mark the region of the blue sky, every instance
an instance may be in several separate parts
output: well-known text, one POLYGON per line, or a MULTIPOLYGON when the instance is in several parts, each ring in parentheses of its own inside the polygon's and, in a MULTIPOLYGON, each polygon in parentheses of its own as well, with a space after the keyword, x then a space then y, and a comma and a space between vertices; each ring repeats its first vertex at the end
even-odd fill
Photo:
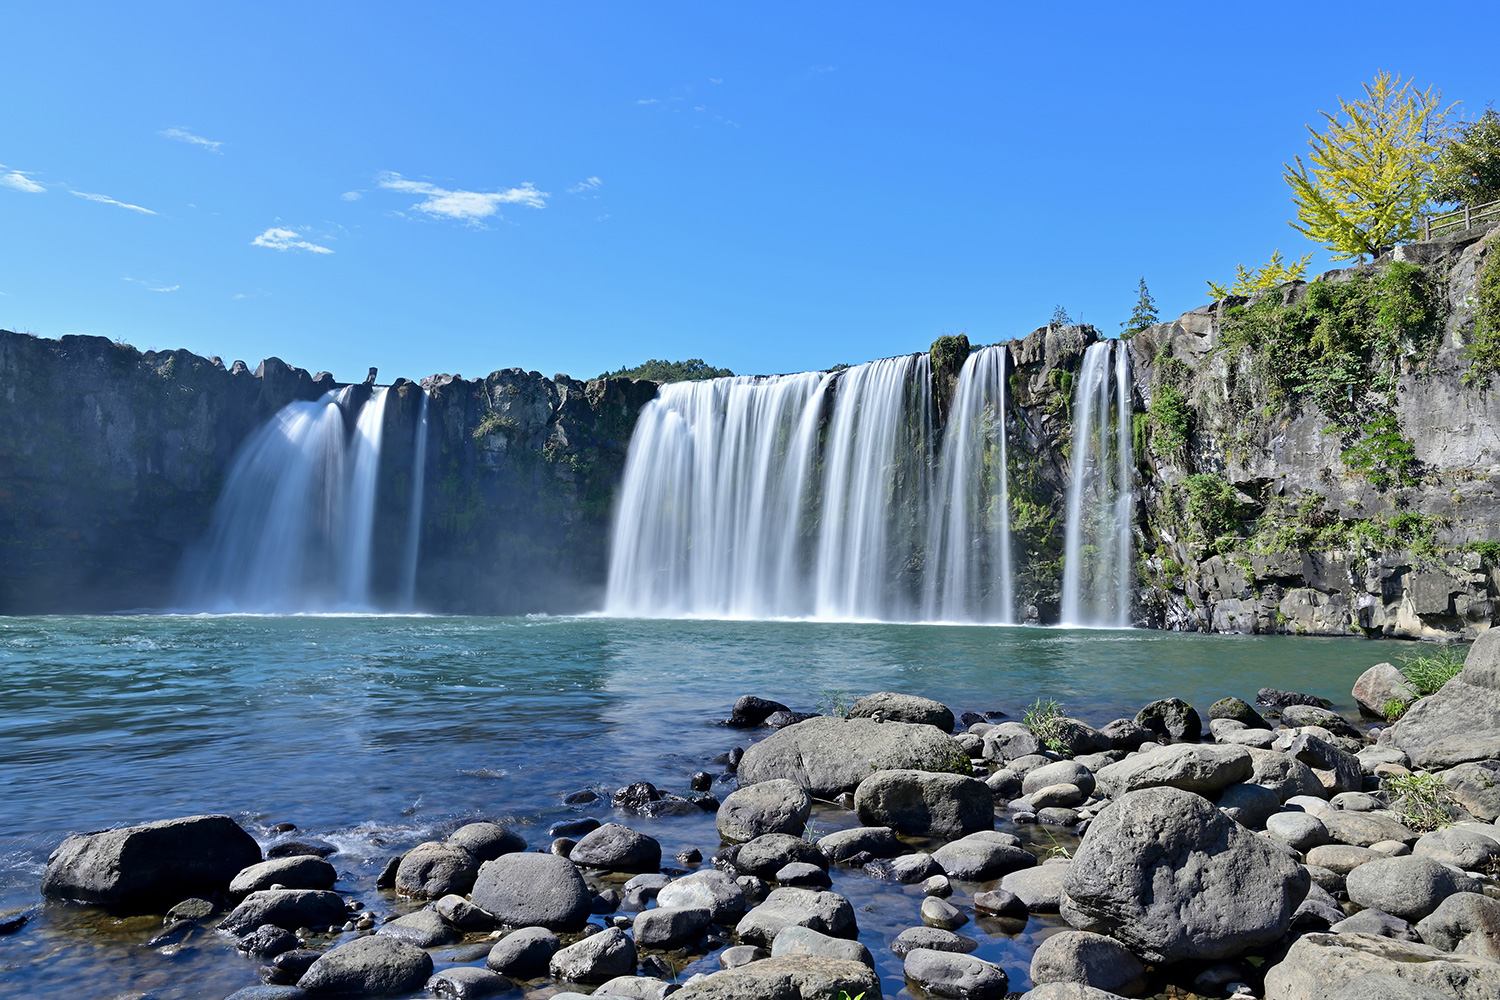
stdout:
POLYGON ((5 5, 7 99, 0 103, 0 327, 53 336, 79 332, 256 363, 268 355, 352 381, 376 364, 384 381, 448 371, 473 377, 510 365, 583 377, 652 357, 698 357, 745 374, 801 370, 919 350, 945 332, 987 343, 1022 335, 1047 320, 1055 304, 1111 333, 1128 313, 1144 275, 1165 317, 1206 302, 1205 278, 1230 279, 1235 264, 1314 249, 1294 230, 1280 164, 1305 150, 1305 125, 1382 68, 1434 84, 1475 113, 1500 94, 1495 62, 1435 41, 1497 34, 1500 4, 1369 4, 1324 16, 1279 5, 1119 5, 651 3, 647 4, 57 4, 5 5))

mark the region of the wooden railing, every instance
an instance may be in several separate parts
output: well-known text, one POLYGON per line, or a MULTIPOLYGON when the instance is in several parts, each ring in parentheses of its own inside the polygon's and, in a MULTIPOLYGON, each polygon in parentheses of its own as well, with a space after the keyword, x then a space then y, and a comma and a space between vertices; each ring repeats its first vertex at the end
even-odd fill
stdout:
POLYGON ((1443 234, 1467 230, 1485 224, 1500 222, 1500 199, 1483 205, 1469 206, 1443 213, 1424 216, 1424 240, 1428 241, 1443 234))

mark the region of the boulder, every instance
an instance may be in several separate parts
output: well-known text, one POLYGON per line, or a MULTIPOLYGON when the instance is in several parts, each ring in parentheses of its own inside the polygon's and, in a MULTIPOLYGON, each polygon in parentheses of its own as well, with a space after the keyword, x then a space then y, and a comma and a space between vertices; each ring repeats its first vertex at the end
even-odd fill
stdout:
POLYGON ((1346 876, 1356 868, 1371 861, 1378 860, 1387 856, 1378 852, 1364 848, 1340 844, 1331 844, 1312 848, 1306 855, 1307 865, 1320 867, 1333 872, 1340 876, 1346 876))
POLYGON ((1500 630, 1490 630, 1481 634, 1470 648, 1462 671, 1435 694, 1418 700, 1382 739, 1404 751, 1418 767, 1436 770, 1476 761, 1500 759, 1500 630))
POLYGON ((985 759, 993 761, 1011 761, 1038 754, 1042 748, 1042 742, 1028 726, 1018 722, 1006 722, 988 728, 984 733, 982 754, 985 759))
POLYGON ((967 915, 947 901, 937 896, 928 896, 922 900, 920 908, 921 919, 924 925, 944 930, 953 931, 969 921, 967 915))
POLYGON ((395 889, 400 893, 422 899, 435 899, 448 894, 466 895, 473 886, 479 865, 468 850, 458 845, 433 841, 419 844, 402 857, 396 875, 395 889))
POLYGON ((241 938, 237 944, 237 949, 257 958, 268 959, 298 948, 298 940, 291 931, 269 924, 265 924, 241 938))
POLYGON ((1022 995, 1022 1000, 1127 1000, 1118 994, 1076 983, 1048 983, 1036 987, 1022 995))
POLYGON ((1425 986, 1418 985, 1387 973, 1367 973, 1349 981, 1333 995, 1330 1000, 1449 1000, 1449 995, 1425 986))
POLYGON ((1373 666, 1360 675, 1353 686, 1352 695, 1362 713, 1373 718, 1384 719, 1387 706, 1392 702, 1405 703, 1415 701, 1419 696, 1407 678, 1391 663, 1383 662, 1373 666))
POLYGON ((717 870, 705 869, 690 874, 670 883, 659 891, 657 901, 659 907, 701 908, 708 911, 712 923, 727 924, 738 920, 745 913, 746 903, 744 891, 732 876, 717 870))
POLYGON ((906 981, 929 996, 955 1000, 1003 1000, 1009 988, 1009 981, 1005 972, 999 966, 966 954, 917 948, 909 951, 904 960, 903 969, 906 981))
POLYGON ((1460 890, 1453 870, 1431 859, 1414 857, 1393 857, 1369 861, 1351 871, 1346 878, 1346 887, 1350 900, 1364 907, 1376 908, 1411 921, 1417 921, 1435 911, 1443 900, 1460 890))
POLYGON ((519 927, 544 927, 550 930, 577 931, 587 921, 592 897, 576 867, 567 859, 548 854, 516 853, 504 855, 481 866, 470 898, 473 903, 492 915, 501 923, 519 927))
POLYGON ((488 822, 475 822, 461 827, 448 836, 447 842, 465 849, 480 863, 497 858, 504 854, 520 852, 526 849, 525 839, 517 832, 505 826, 488 822))
POLYGON ((1465 954, 1500 962, 1500 900, 1476 892, 1459 892, 1445 898, 1434 911, 1418 922, 1417 931, 1424 942, 1443 951, 1465 954))
MULTIPOLYGON (((951 931, 933 927, 921 926, 904 929, 892 942, 889 949, 898 957, 903 958, 913 949, 920 948, 961 953, 969 953, 977 949, 979 943, 971 938, 959 935, 951 931)), ((1025 912, 1023 907, 1022 917, 1024 920, 1025 912)))
POLYGON ((448 923, 458 929, 468 931, 485 931, 492 930, 497 926, 493 916, 471 903, 463 897, 453 894, 439 898, 433 905, 433 909, 448 923))
POLYGON ((1088 755, 1108 751, 1113 748, 1113 742, 1111 738, 1083 721, 1069 717, 1063 717, 1053 722, 1049 748, 1070 756, 1088 755))
MULTIPOLYGON (((1280 1000, 1325 1000, 1349 988, 1352 982, 1371 973, 1395 977, 1405 982, 1437 991, 1441 996, 1473 1000, 1500 996, 1500 965, 1473 957, 1448 954, 1430 946, 1373 935, 1308 933, 1298 938, 1279 962, 1265 970, 1265 995, 1280 1000)), ((1363 1000, 1368 994, 1356 994, 1363 1000)))
POLYGON ((437 973, 428 980, 426 987, 429 994, 442 1000, 477 1000, 481 998, 495 996, 511 991, 514 987, 508 979, 490 970, 471 967, 452 967, 437 973))
POLYGON ((290 889, 328 890, 337 882, 337 873, 333 866, 323 859, 313 856, 294 856, 266 861, 251 865, 239 872, 229 884, 229 894, 238 896, 270 888, 275 885, 290 889))
POLYGON ((1322 784, 1309 766, 1294 758, 1275 750, 1252 748, 1246 748, 1251 757, 1252 773, 1248 781, 1271 789, 1276 792, 1283 803, 1294 796, 1307 795, 1325 798, 1327 794, 1322 784))
POLYGON ((878 715, 887 721, 933 726, 945 733, 950 733, 955 727, 954 715, 950 709, 938 702, 926 698, 889 692, 881 692, 865 696, 855 701, 847 714, 848 719, 873 719, 878 715))
POLYGON ((826 868, 803 862, 792 862, 777 870, 771 880, 780 885, 813 888, 826 888, 831 886, 831 878, 826 868))
POLYGON ((1009 843, 982 832, 947 843, 932 853, 932 859, 951 877, 976 882, 993 880, 1009 873, 1036 866, 1036 857, 1015 843, 1009 843))
POLYGON ((1211 727, 1214 720, 1231 720, 1240 723, 1250 729, 1262 729, 1269 730, 1270 726, 1254 708, 1242 699, 1235 697, 1227 697, 1213 702, 1208 711, 1211 727))
POLYGON ((929 853, 921 852, 908 854, 885 861, 875 861, 866 865, 865 870, 877 878, 891 878, 903 884, 913 884, 922 882, 935 875, 943 874, 942 869, 929 853))
POLYGON ((1414 845, 1412 852, 1416 857, 1426 857, 1444 864, 1452 865, 1467 871, 1489 871, 1500 859, 1500 843, 1494 836, 1459 827, 1451 827, 1433 831, 1421 836, 1414 845))
POLYGON ((1328 929, 1335 933, 1346 934, 1362 933, 1415 942, 1421 940, 1415 929, 1410 922, 1377 909, 1364 909, 1346 918, 1331 922, 1328 929))
POLYGON ((1063 886, 1071 863, 1049 863, 1012 872, 1004 876, 1000 881, 1001 890, 1011 893, 1021 901, 1030 913, 1058 913, 1064 894, 1063 886))
POLYGON ((769 951, 772 958, 794 955, 813 956, 848 961, 855 961, 873 967, 874 959, 868 949, 857 941, 829 936, 804 926, 787 926, 777 934, 769 951))
POLYGON ((997 916, 1023 920, 1027 919, 1028 909, 1025 902, 1012 892, 1002 888, 998 888, 975 893, 973 903, 976 914, 997 916))
POLYGON ((331 891, 280 889, 253 892, 243 899, 219 924, 219 929, 238 936, 246 934, 267 923, 293 931, 303 927, 325 928, 331 925, 342 925, 347 919, 346 905, 342 897, 331 891))
POLYGON ((1288 743, 1284 751, 1287 755, 1307 765, 1312 771, 1327 797, 1344 792, 1359 791, 1363 786, 1363 769, 1357 757, 1319 737, 1304 732, 1299 734, 1288 743))
POLYGON ((832 862, 838 863, 862 854, 874 858, 891 857, 901 852, 902 847, 891 828, 884 826, 863 826, 833 832, 818 839, 815 846, 832 862))
POLYGON ((328 951, 314 962, 298 981, 297 986, 309 994, 345 994, 379 996, 413 992, 421 990, 433 973, 433 960, 423 949, 391 937, 375 935, 359 938, 328 951))
POLYGON ((1256 830, 1263 828, 1268 820, 1280 807, 1280 798, 1276 791, 1263 785, 1246 782, 1228 786, 1217 796, 1216 803, 1227 816, 1249 829, 1256 830))
POLYGON ((1268 819, 1265 825, 1266 831, 1271 838, 1286 844, 1299 852, 1304 853, 1312 848, 1329 842, 1329 834, 1323 823, 1315 817, 1303 812, 1290 811, 1275 814, 1268 819))
POLYGON ((1282 722, 1285 726, 1298 728, 1309 727, 1319 727, 1334 735, 1359 739, 1363 734, 1341 715, 1331 710, 1312 706, 1289 706, 1283 710, 1282 722))
POLYGON ((784 955, 758 961, 689 980, 673 997, 679 1000, 832 1000, 841 993, 854 997, 863 994, 867 1000, 881 997, 880 981, 874 970, 861 962, 810 955, 784 955))
POLYGON ((747 943, 769 948, 780 931, 787 926, 805 926, 834 937, 853 938, 858 935, 854 911, 847 898, 833 892, 799 888, 783 887, 771 891, 766 900, 748 912, 736 927, 736 933, 741 943, 747 943))
POLYGON ((1155 734, 1149 729, 1132 719, 1117 719, 1107 724, 1101 729, 1101 733, 1110 738, 1113 750, 1129 752, 1137 750, 1145 743, 1155 741, 1155 734))
POLYGON ((593 991, 592 997, 619 997, 631 1000, 661 1000, 669 992, 669 984, 664 980, 652 977, 633 975, 614 977, 593 991))
POLYGON ((1313 695, 1296 692, 1285 691, 1269 687, 1262 687, 1257 694, 1256 704, 1266 707, 1282 710, 1292 705, 1301 705, 1331 708, 1331 703, 1326 700, 1313 695))
POLYGON ((792 780, 808 790, 813 797, 831 800, 841 793, 853 790, 875 770, 899 768, 966 775, 971 772, 968 757, 951 737, 930 726, 895 722, 877 723, 872 720, 819 717, 786 727, 748 748, 738 767, 741 781, 750 784, 780 778, 792 780))
POLYGON ((815 865, 826 870, 829 862, 816 846, 803 839, 786 834, 765 834, 741 846, 732 854, 732 862, 735 868, 741 872, 764 879, 773 878, 777 872, 789 864, 802 863, 815 865))
POLYGON ((619 928, 611 927, 559 950, 550 959, 548 968, 551 975, 560 980, 579 983, 602 983, 617 976, 629 975, 635 972, 637 956, 636 947, 632 938, 619 928))
POLYGON ((1241 827, 1195 793, 1160 786, 1128 793, 1098 813, 1074 856, 1063 883, 1062 915, 1076 928, 1110 935, 1150 962, 1231 958, 1250 948, 1271 944, 1285 933, 1311 882, 1308 873, 1282 851, 1241 827))
POLYGON ((40 888, 45 897, 109 907, 121 912, 158 912, 184 898, 225 890, 240 871, 261 861, 261 851, 255 840, 227 815, 202 815, 68 837, 49 857, 40 888))
POLYGON ((1197 741, 1202 735, 1202 725, 1198 713, 1186 702, 1177 698, 1168 698, 1155 701, 1142 708, 1137 714, 1134 721, 1151 732, 1159 739, 1197 741))
POLYGON ((487 967, 495 972, 515 978, 529 978, 546 970, 552 956, 560 948, 560 941, 555 934, 543 927, 524 927, 503 937, 492 946, 486 961, 487 967))
POLYGON ((403 915, 380 926, 376 934, 391 936, 422 948, 432 948, 450 942, 458 936, 436 911, 424 909, 403 915))
POLYGON ((705 934, 711 922, 711 911, 701 907, 659 907, 638 913, 632 929, 637 947, 668 950, 693 944, 705 934))
POLYGON ((781 703, 751 695, 743 695, 736 701, 726 724, 736 728, 749 728, 758 726, 774 713, 790 711, 789 707, 781 703))
POLYGON ((1418 839, 1418 835, 1402 824, 1391 814, 1385 811, 1355 812, 1340 810, 1330 810, 1320 814, 1320 818, 1333 840, 1348 845, 1368 848, 1377 843, 1385 841, 1396 841, 1406 844, 1414 843, 1418 839))
POLYGON ((1092 795, 1096 788, 1095 776, 1088 768, 1074 760, 1063 760, 1054 763, 1038 767, 1026 773, 1023 779, 1022 792, 1026 795, 1031 795, 1039 789, 1058 784, 1071 784, 1077 786, 1085 796, 1092 795))
POLYGON ((1441 773, 1441 779, 1448 788, 1457 804, 1476 818, 1488 823, 1494 823, 1500 816, 1500 760, 1485 760, 1461 764, 1441 773))
POLYGON ((1136 755, 1103 768, 1096 777, 1101 792, 1115 798, 1143 788, 1168 786, 1204 795, 1212 795, 1233 784, 1251 779, 1254 770, 1250 751, 1242 747, 1219 745, 1178 744, 1148 753, 1136 755))
POLYGON ((904 769, 877 771, 860 782, 855 793, 855 810, 861 822, 868 826, 886 826, 900 833, 956 837, 973 831, 992 829, 994 820, 994 798, 988 787, 980 780, 962 775, 904 769))
POLYGON ((656 872, 661 865, 661 846, 655 839, 615 823, 607 823, 585 835, 571 850, 567 858, 577 866, 621 872, 656 872))
POLYGON ((743 842, 768 833, 801 835, 805 829, 813 801, 803 786, 789 779, 779 778, 741 786, 725 798, 716 815, 716 825, 722 840, 731 843, 743 842))
POLYGON ((1084 931, 1065 931, 1047 937, 1033 954, 1030 969, 1031 979, 1038 985, 1053 982, 1075 983, 1115 993, 1133 995, 1142 992, 1146 985, 1146 968, 1125 946, 1109 937, 1084 931))

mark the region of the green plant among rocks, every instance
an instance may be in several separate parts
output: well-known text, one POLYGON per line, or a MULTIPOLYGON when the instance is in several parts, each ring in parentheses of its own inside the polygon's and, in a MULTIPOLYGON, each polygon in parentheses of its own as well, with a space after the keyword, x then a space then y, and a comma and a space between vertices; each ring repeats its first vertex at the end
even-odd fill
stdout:
POLYGON ((825 689, 820 692, 817 708, 818 714, 840 718, 847 718, 850 709, 855 699, 848 691, 841 689, 825 689))
POLYGON ((1391 799, 1391 806, 1400 821, 1411 830, 1423 833, 1452 825, 1454 818, 1455 801, 1450 790, 1437 775, 1419 772, 1406 775, 1387 777, 1382 780, 1382 787, 1391 799))
POLYGON ((1462 671, 1466 652, 1451 648, 1440 648, 1433 651, 1399 656, 1399 668, 1419 694, 1423 696, 1434 694, 1462 671))
POLYGON ((1066 739, 1066 724, 1063 706, 1054 699, 1039 699, 1023 715, 1022 721, 1045 746, 1055 752, 1064 753, 1069 748, 1066 739))
POLYGON ((1384 703, 1380 710, 1382 717, 1389 723, 1397 722, 1404 715, 1411 705, 1411 701, 1397 697, 1393 697, 1384 703))

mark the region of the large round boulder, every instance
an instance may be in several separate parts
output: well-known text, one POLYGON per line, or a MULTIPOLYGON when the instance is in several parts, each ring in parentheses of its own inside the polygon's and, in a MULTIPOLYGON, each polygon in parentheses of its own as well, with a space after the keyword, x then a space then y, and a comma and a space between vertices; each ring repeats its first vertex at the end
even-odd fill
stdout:
POLYGON ((123 912, 148 912, 165 908, 187 897, 207 895, 226 889, 240 871, 262 860, 257 842, 227 815, 203 815, 156 822, 67 838, 49 857, 40 888, 45 897, 110 907, 123 912))
POLYGON ((447 837, 448 842, 466 849, 480 863, 494 859, 504 854, 524 851, 526 847, 525 839, 520 834, 508 827, 489 822, 475 822, 460 827, 447 837))
POLYGON ((1276 965, 1266 967, 1264 995, 1279 1000, 1323 1000, 1327 998, 1371 1000, 1382 995, 1352 984, 1368 976, 1393 977, 1413 988, 1403 993, 1385 993, 1406 1000, 1432 994, 1464 1000, 1491 1000, 1500 994, 1500 964, 1472 956, 1447 953, 1431 946, 1370 934, 1333 934, 1311 933, 1300 936, 1276 965))
POLYGON ((1112 936, 1149 962, 1224 959, 1275 941, 1286 932, 1311 883, 1307 871, 1278 848, 1244 829, 1199 795, 1169 786, 1128 793, 1098 813, 1064 875, 1061 914, 1076 928, 1112 936))
POLYGON ((699 908, 707 910, 713 923, 728 924, 738 920, 744 914, 746 907, 745 892, 732 875, 715 869, 703 869, 671 882, 659 891, 657 901, 660 907, 699 908))
POLYGON ((635 973, 637 953, 633 939, 619 928, 611 927, 557 951, 549 961, 549 972, 557 979, 581 983, 603 983, 616 977, 635 973))
POLYGON ((694 977, 672 996, 681 1000, 830 1000, 842 994, 852 997, 863 995, 868 1000, 882 996, 880 982, 874 970, 862 962, 816 955, 783 955, 763 959, 701 977, 694 977))
POLYGON ((320 928, 344 923, 347 913, 345 901, 339 894, 329 891, 289 889, 272 889, 250 893, 220 922, 219 929, 238 936, 250 933, 262 925, 269 924, 289 930, 305 927, 320 928))
POLYGON ((382 996, 415 992, 423 988, 433 971, 433 960, 423 949, 388 936, 375 935, 360 938, 332 949, 313 962, 297 983, 298 987, 309 994, 382 996))
POLYGON ((816 798, 831 800, 844 791, 852 791, 875 770, 901 768, 969 775, 969 758, 953 738, 931 726, 894 722, 878 723, 872 720, 817 717, 784 728, 747 749, 739 765, 740 781, 749 784, 780 778, 792 779, 816 798))
POLYGON ((861 698, 854 702, 846 716, 851 719, 872 719, 878 717, 890 721, 933 726, 948 734, 954 729, 955 721, 952 711, 937 701, 917 696, 888 692, 878 692, 861 698))
POLYGON ((573 863, 582 867, 621 872, 657 872, 661 862, 661 846, 655 839, 615 823, 607 823, 590 832, 577 842, 568 856, 573 863))
POLYGON ((717 830, 724 841, 731 843, 744 842, 767 833, 781 833, 800 836, 804 832, 812 807, 812 798, 801 784, 784 777, 741 786, 724 799, 716 815, 717 830))
POLYGON ((466 849, 455 844, 432 841, 419 844, 403 855, 396 873, 395 888, 400 893, 422 899, 436 899, 449 894, 465 895, 472 887, 479 867, 473 855, 466 849))
POLYGON ((1133 995, 1144 990, 1146 983, 1146 968, 1125 946, 1109 937, 1084 931, 1065 931, 1046 938, 1033 955, 1031 965, 1031 979, 1038 984, 1057 982, 1075 983, 1120 994, 1133 995))
POLYGON ((904 960, 903 969, 906 980, 926 995, 947 1000, 1002 1000, 1009 988, 1008 976, 999 966, 967 954, 918 948, 908 952, 904 960))
POLYGON ((1148 787, 1168 786, 1204 795, 1212 795, 1233 784, 1249 780, 1253 772, 1252 758, 1247 748, 1225 745, 1177 744, 1134 756, 1102 768, 1096 776, 1098 791, 1114 797, 1148 787))
POLYGON ((504 855, 481 866, 470 900, 504 924, 519 927, 541 927, 556 931, 580 930, 589 917, 592 896, 574 864, 566 859, 555 855, 534 853, 517 853, 504 855))
POLYGON ((1364 907, 1378 909, 1410 921, 1418 921, 1435 911, 1442 901, 1460 890, 1460 877, 1468 884, 1468 877, 1457 875, 1452 869, 1429 858, 1405 856, 1374 860, 1359 866, 1350 872, 1346 879, 1346 889, 1350 900, 1364 907))
POLYGON ((974 831, 992 829, 994 821, 994 797, 988 786, 978 779, 961 775, 902 769, 877 771, 859 783, 855 795, 855 810, 861 822, 868 826, 886 826, 900 833, 957 837, 974 831))
POLYGON ((1142 708, 1137 714, 1134 721, 1150 731, 1159 739, 1197 741, 1202 735, 1201 719, 1195 709, 1185 701, 1174 697, 1155 701, 1142 708))
POLYGON ((845 938, 857 938, 857 927, 854 911, 848 899, 834 892, 784 887, 773 890, 764 901, 746 914, 735 929, 740 942, 769 948, 781 930, 789 926, 804 926, 831 936, 845 938))
POLYGON ((337 873, 333 866, 324 859, 313 856, 302 855, 269 860, 249 866, 237 874, 229 885, 229 894, 238 896, 270 888, 277 885, 283 888, 325 890, 332 888, 337 879, 337 873))

